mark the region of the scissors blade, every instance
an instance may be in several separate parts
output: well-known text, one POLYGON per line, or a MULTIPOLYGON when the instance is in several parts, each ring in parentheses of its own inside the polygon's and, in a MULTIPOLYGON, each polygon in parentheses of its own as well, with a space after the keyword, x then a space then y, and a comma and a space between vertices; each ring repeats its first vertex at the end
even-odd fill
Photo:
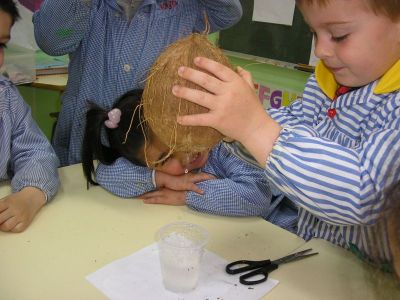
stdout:
POLYGON ((318 252, 314 253, 306 254, 307 253, 313 250, 312 249, 311 247, 310 249, 308 249, 291 254, 273 261, 272 262, 279 265, 279 264, 286 263, 303 259, 318 254, 318 252))

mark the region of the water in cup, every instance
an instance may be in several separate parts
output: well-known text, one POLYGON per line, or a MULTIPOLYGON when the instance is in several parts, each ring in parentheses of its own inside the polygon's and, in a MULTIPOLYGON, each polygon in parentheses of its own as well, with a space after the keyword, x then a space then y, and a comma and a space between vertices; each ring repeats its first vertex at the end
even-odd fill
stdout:
POLYGON ((180 293, 194 290, 197 284, 199 276, 201 264, 201 260, 205 245, 208 240, 208 235, 207 231, 198 225, 185 222, 177 222, 165 226, 160 229, 157 234, 161 267, 161 271, 165 288, 171 291, 180 293))

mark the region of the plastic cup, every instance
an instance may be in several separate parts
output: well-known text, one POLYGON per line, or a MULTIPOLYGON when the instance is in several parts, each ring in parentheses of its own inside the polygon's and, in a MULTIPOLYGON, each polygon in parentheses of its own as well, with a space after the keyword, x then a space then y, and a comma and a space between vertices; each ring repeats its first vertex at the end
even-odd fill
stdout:
POLYGON ((189 292, 195 289, 197 285, 199 277, 202 257, 204 251, 204 247, 208 241, 208 232, 203 228, 197 225, 186 222, 176 222, 164 226, 158 231, 156 236, 158 244, 161 269, 164 287, 168 290, 177 293, 184 293, 189 292))

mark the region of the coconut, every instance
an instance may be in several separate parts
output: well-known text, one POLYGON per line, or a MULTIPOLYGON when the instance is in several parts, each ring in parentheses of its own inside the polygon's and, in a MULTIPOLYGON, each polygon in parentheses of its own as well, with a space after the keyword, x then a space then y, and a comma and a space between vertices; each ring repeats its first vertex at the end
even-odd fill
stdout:
POLYGON ((179 66, 187 66, 195 69, 199 69, 193 63, 194 58, 200 56, 209 58, 231 68, 229 61, 220 49, 210 42, 205 34, 192 34, 170 45, 159 57, 152 66, 149 76, 146 82, 142 99, 144 117, 146 122, 154 134, 166 145, 171 149, 170 153, 180 152, 195 153, 209 150, 219 142, 223 137, 218 131, 210 127, 192 126, 183 126, 177 123, 177 116, 206 113, 208 109, 181 98, 176 97, 172 93, 172 86, 178 85, 204 91, 204 89, 195 84, 183 79, 177 75, 179 66))

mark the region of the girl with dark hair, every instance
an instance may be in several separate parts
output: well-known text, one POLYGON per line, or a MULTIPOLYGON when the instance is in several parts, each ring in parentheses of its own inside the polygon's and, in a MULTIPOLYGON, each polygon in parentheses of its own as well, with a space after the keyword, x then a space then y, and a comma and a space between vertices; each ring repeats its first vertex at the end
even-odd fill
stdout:
POLYGON ((4 0, 0 1, 0 10, 8 14, 11 19, 11 26, 14 25, 14 24, 20 17, 18 10, 14 1, 12 0, 4 0))
POLYGON ((274 195, 269 186, 262 169, 239 158, 232 150, 232 146, 222 142, 207 153, 174 153, 168 156, 169 150, 151 131, 143 120, 142 111, 140 103, 142 90, 134 90, 128 92, 118 99, 110 112, 94 106, 87 112, 86 127, 82 150, 82 161, 84 173, 88 181, 93 184, 99 184, 112 193, 122 197, 139 197, 146 203, 158 204, 181 205, 187 204, 191 209, 214 214, 234 216, 259 216, 288 230, 294 231, 297 220, 297 211, 286 198, 279 194, 274 195), (100 163, 95 171, 93 160, 97 159, 100 163), (137 165, 149 167, 137 169, 137 165))
MULTIPOLYGON (((161 186, 168 186, 175 189, 184 189, 202 192, 194 183, 211 178, 208 174, 201 173, 191 174, 185 177, 185 181, 181 182, 168 174, 177 175, 186 174, 182 162, 183 154, 175 154, 164 161, 158 161, 168 151, 167 147, 160 142, 148 128, 142 117, 141 97, 143 90, 138 89, 129 91, 120 97, 109 112, 95 105, 91 106, 86 115, 87 125, 85 131, 82 148, 82 163, 85 176, 89 183, 97 185, 95 178, 105 187, 112 184, 95 172, 93 160, 97 159, 100 163, 99 169, 116 167, 119 171, 110 176, 116 178, 120 183, 126 180, 131 183, 138 182, 129 197, 137 196, 161 186), (130 178, 114 176, 125 173, 119 161, 127 162, 130 167, 134 165, 153 168, 141 168, 137 171, 132 173, 130 178), (106 139, 102 133, 105 132, 106 139), (167 170, 168 173, 161 172, 167 170)), ((191 164, 188 170, 196 169, 200 167, 196 164, 191 164)), ((121 196, 126 196, 120 193, 115 193, 121 196)))
POLYGON ((112 110, 108 112, 94 104, 88 111, 86 116, 87 124, 84 137, 82 151, 82 161, 84 173, 89 183, 97 185, 92 177, 95 173, 93 161, 96 157, 101 163, 108 165, 112 164, 117 158, 122 157, 139 166, 146 166, 143 158, 145 138, 145 134, 140 120, 141 112, 140 105, 142 90, 133 90, 126 93, 118 99, 112 110), (125 137, 131 122, 130 118, 126 117, 121 118, 122 111, 125 116, 133 116, 132 123, 136 125, 129 131, 129 137, 125 141, 125 137), (109 146, 103 145, 101 137, 104 129, 109 140, 109 146), (138 109, 138 113, 133 112, 138 109))

